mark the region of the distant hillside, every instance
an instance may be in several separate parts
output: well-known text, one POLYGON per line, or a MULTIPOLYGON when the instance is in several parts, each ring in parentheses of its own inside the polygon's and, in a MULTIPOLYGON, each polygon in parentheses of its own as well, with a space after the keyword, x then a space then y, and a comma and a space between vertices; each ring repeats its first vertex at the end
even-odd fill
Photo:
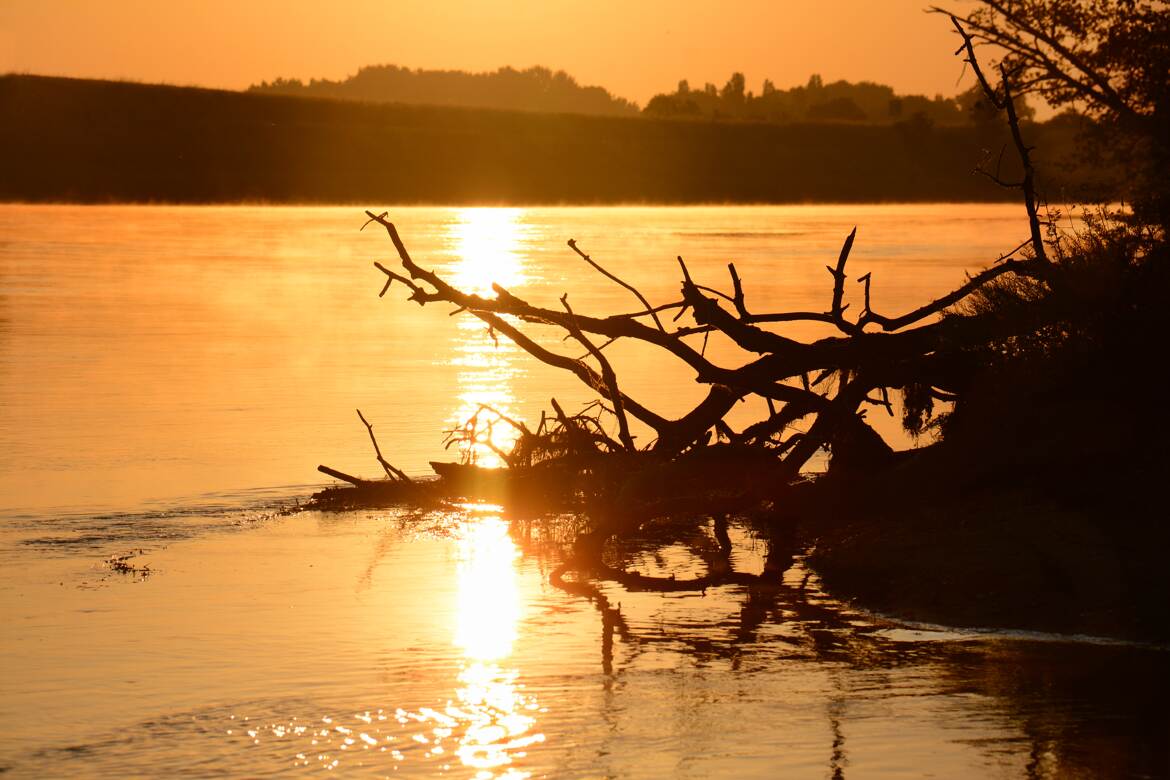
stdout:
MULTIPOLYGON (((970 172, 987 150, 998 150, 1008 139, 991 127, 935 127, 921 120, 879 125, 833 123, 777 124, 606 117, 365 103, 115 82, 10 75, 0 77, 0 200, 90 202, 317 202, 375 204, 416 203, 614 203, 950 201, 1001 200, 1019 197, 970 172)), ((1042 191, 1055 201, 1074 197, 1092 182, 1085 168, 1066 168, 1075 155, 1076 122, 1054 122, 1026 127, 1040 170, 1042 191)), ((1003 177, 1014 175, 1005 159, 1003 177)))
POLYGON ((368 101, 596 115, 637 115, 638 107, 629 101, 614 96, 601 87, 580 85, 567 73, 538 66, 519 71, 507 66, 494 72, 472 73, 460 71, 411 69, 392 65, 366 66, 344 81, 311 80, 307 85, 296 79, 279 79, 250 87, 249 92, 368 101))
MULTIPOLYGON (((764 80, 760 93, 747 90, 744 74, 733 73, 722 89, 709 82, 701 89, 692 89, 687 81, 680 81, 675 92, 653 96, 644 109, 645 115, 661 117, 752 120, 776 123, 805 122, 846 122, 887 124, 914 119, 937 125, 960 125, 983 122, 996 119, 988 111, 978 84, 956 98, 898 95, 892 87, 871 82, 852 83, 842 80, 826 84, 818 74, 811 75, 806 85, 778 90, 770 80, 764 80)), ((1020 99, 1021 116, 1028 118, 1033 114, 1020 99)))

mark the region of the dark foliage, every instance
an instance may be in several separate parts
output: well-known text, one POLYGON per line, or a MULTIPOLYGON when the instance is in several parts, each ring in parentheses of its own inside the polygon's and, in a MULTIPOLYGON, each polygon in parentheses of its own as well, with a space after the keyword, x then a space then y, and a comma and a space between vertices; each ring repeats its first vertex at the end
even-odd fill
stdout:
POLYGON ((493 72, 469 73, 464 71, 412 69, 394 65, 377 65, 362 68, 354 75, 340 81, 314 79, 306 84, 296 79, 278 79, 249 87, 252 92, 308 97, 445 106, 622 116, 636 115, 639 109, 631 102, 612 95, 602 87, 580 85, 568 73, 537 66, 521 70, 505 67, 493 72))
POLYGON ((891 87, 871 82, 852 83, 844 80, 825 84, 819 75, 813 74, 805 85, 778 90, 771 81, 765 80, 760 94, 747 91, 743 73, 734 73, 721 90, 708 83, 702 90, 693 90, 687 81, 681 81, 674 93, 657 95, 649 101, 643 112, 651 117, 730 119, 787 123, 792 122, 823 121, 885 124, 914 119, 933 125, 963 125, 970 121, 969 109, 960 98, 946 98, 940 95, 930 98, 920 95, 898 95, 891 87))
POLYGON ((1104 159, 1128 169, 1124 198, 1132 203, 1137 217, 1165 228, 1170 226, 1170 41, 1170 5, 1161 0, 1015 0, 983 0, 961 20, 968 31, 999 59, 995 64, 1008 75, 1018 94, 1036 93, 1056 108, 1076 108, 1097 120, 1095 153, 1104 159))

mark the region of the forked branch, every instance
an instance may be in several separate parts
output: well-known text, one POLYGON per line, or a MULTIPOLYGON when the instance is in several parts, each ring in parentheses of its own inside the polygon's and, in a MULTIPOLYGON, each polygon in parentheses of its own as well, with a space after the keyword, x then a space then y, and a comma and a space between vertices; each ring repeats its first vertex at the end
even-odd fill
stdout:
POLYGON ((375 451, 376 459, 383 468, 388 478, 392 480, 410 483, 412 482, 411 478, 402 471, 391 464, 383 457, 379 445, 375 436, 372 424, 368 422, 359 409, 354 411, 356 411, 359 418, 366 428, 375 451))

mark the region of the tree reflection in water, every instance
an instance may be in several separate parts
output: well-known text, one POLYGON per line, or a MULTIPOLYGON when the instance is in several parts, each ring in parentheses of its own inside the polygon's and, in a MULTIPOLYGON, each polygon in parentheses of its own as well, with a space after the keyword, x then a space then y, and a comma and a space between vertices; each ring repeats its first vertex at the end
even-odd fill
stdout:
MULTIPOLYGON (((1083 776, 1160 776, 1170 770, 1163 747, 1167 718, 1164 706, 1170 683, 1164 672, 1165 650, 1062 640, 1058 637, 1030 637, 911 629, 852 609, 824 594, 789 540, 754 529, 749 519, 717 517, 648 524, 635 536, 609 541, 582 556, 580 520, 513 520, 509 531, 525 554, 557 562, 549 579, 556 588, 591 601, 600 616, 600 658, 608 694, 613 696, 613 684, 640 655, 660 649, 697 659, 722 659, 734 670, 755 653, 754 667, 795 657, 813 660, 828 671, 825 713, 830 741, 825 747, 828 777, 845 778, 850 763, 847 747, 849 708, 865 696, 849 673, 872 672, 877 696, 895 696, 895 670, 909 666, 928 668, 940 695, 975 695, 991 702, 990 713, 1021 733, 1029 746, 1024 769, 1028 778, 1083 776), (704 600, 703 622, 632 619, 619 601, 647 593, 704 595, 716 588, 718 598, 704 600), (1138 724, 1136 733, 1118 734, 1118 723, 1138 724)), ((1003 739, 994 739, 983 747, 992 763, 1004 755, 1003 739)))

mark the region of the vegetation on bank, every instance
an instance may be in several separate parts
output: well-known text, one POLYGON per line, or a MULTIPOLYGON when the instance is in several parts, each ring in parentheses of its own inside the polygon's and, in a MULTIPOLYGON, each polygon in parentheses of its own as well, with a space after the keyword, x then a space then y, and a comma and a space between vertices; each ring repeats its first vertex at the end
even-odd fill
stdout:
POLYGON ((933 418, 929 403, 910 403, 909 427, 934 426, 941 440, 885 475, 860 475, 846 484, 848 494, 834 496, 826 483, 812 560, 831 588, 893 613, 948 623, 1039 628, 1170 642, 1165 606, 1170 586, 1164 555, 1170 537, 1160 492, 1170 461, 1165 445, 1170 426, 1161 410, 1162 381, 1149 371, 1170 328, 1164 300, 1170 289, 1170 176, 1170 79, 1170 16, 1165 3, 1117 1, 1074 5, 986 0, 956 24, 966 43, 967 58, 978 71, 974 45, 985 44, 999 53, 999 84, 983 83, 990 100, 1011 114, 1011 89, 1038 91, 1052 106, 1080 105, 1099 122, 1086 155, 1113 162, 1126 172, 1125 210, 1099 212, 1074 236, 1055 229, 1056 211, 1039 224, 1032 215, 1045 213, 1029 195, 1029 178, 1007 182, 1022 188, 1033 227, 1048 227, 1043 247, 1054 262, 1047 278, 1001 277, 952 309, 948 318, 988 315, 1029 326, 967 347, 952 369, 965 377, 950 412, 933 418))
POLYGON ((1165 178, 1155 175, 1169 136, 1152 133, 1164 120, 1165 90, 1148 58, 1170 59, 1170 30, 1163 15, 1146 18, 1162 48, 1145 48, 1122 84, 1104 72, 1119 44, 1113 36, 1151 41, 1148 30, 1109 24, 1150 4, 1101 3, 1077 15, 1055 15, 1046 3, 1001 4, 985 0, 983 9, 953 23, 990 104, 1004 114, 1019 169, 983 168, 986 177, 1018 193, 1023 203, 1025 240, 950 293, 907 313, 879 312, 870 306, 871 274, 849 282, 848 261, 855 234, 849 234, 829 272, 824 311, 758 312, 751 308, 750 285, 730 264, 726 281, 694 278, 679 257, 680 299, 657 305, 570 241, 579 259, 631 293, 631 311, 598 318, 575 312, 566 293, 559 308, 529 303, 497 285, 491 297, 467 294, 415 261, 387 215, 367 213, 388 232, 401 260, 401 272, 376 263, 385 278, 382 294, 401 287, 411 301, 473 316, 541 361, 572 373, 597 392, 600 401, 574 414, 557 404, 533 427, 484 407, 450 438, 469 446, 497 424, 516 428, 516 446, 501 454, 509 469, 489 472, 467 463, 439 465, 440 481, 423 486, 404 477, 378 455, 388 479, 322 492, 318 501, 377 501, 464 494, 486 495, 532 511, 569 508, 585 514, 588 524, 551 578, 559 586, 603 600, 589 582, 604 578, 638 590, 699 590, 727 583, 767 589, 803 550, 833 592, 903 616, 947 623, 1023 627, 1170 641, 1164 608, 1170 577, 1162 558, 1170 538, 1157 494, 1170 463, 1164 444, 1168 425, 1159 403, 1162 386, 1153 365, 1169 325, 1164 299, 1170 289, 1165 178), (1015 104, 1016 85, 1045 91, 1049 101, 1090 100, 1123 151, 1115 157, 1127 168, 1128 209, 1091 214, 1084 229, 1069 234, 1039 196, 1036 158, 1015 104), (665 418, 625 392, 604 348, 617 339, 636 339, 664 350, 693 368, 707 396, 679 419, 665 418), (625 568, 620 542, 659 526, 667 542, 714 517, 706 574, 694 577, 652 576, 625 568), (729 514, 752 520, 768 548, 762 574, 736 572, 725 527, 729 514), (906 429, 938 436, 934 445, 894 452, 869 425, 867 415, 894 411, 898 399, 906 429), (749 395, 766 400, 767 415, 737 431, 723 418, 749 395), (710 338, 729 339, 750 357, 738 366, 716 365, 702 348, 710 338), (976 45, 1014 41, 993 84, 978 61, 976 45), (784 322, 819 322, 836 328, 837 335, 806 342, 783 335, 784 322), (528 335, 539 326, 556 330, 580 352, 554 351, 528 335), (822 449, 831 455, 827 473, 813 480, 801 475, 810 458, 822 449), (654 432, 651 442, 640 445, 629 433, 634 418, 654 432), (1064 92, 1070 81, 1085 89, 1064 92))
MULTIPOLYGON (((971 170, 981 158, 995 158, 1010 139, 1005 128, 990 125, 936 126, 914 118, 883 125, 836 123, 777 124, 608 117, 362 103, 138 84, 0 75, 0 199, 11 201, 121 202, 362 202, 459 204, 792 202, 999 201, 1011 195, 971 170)), ((1118 191, 1117 167, 1085 159, 1078 151, 1084 120, 1064 117, 1026 127, 1044 166, 1038 175, 1045 192, 1068 202, 1115 195, 1118 191)), ((1004 176, 1014 167, 1009 154, 1004 161, 1004 176)))
MULTIPOLYGON (((787 123, 799 122, 892 123, 909 119, 934 125, 962 125, 993 120, 977 84, 957 97, 899 94, 890 86, 866 81, 855 83, 842 80, 826 84, 818 73, 811 75, 806 84, 784 89, 765 78, 758 93, 748 89, 745 75, 736 71, 720 89, 712 82, 694 90, 685 79, 679 82, 675 92, 654 95, 642 111, 645 116, 663 118, 696 118, 787 123)), ((344 80, 279 78, 249 87, 255 93, 390 103, 615 116, 636 116, 639 107, 597 86, 581 86, 570 74, 538 66, 520 70, 505 66, 493 72, 473 73, 463 71, 413 69, 395 65, 376 65, 363 68, 344 80)), ((1031 111, 1020 102, 1021 117, 1031 118, 1031 111)))
POLYGON ((343 80, 311 79, 307 84, 297 79, 280 78, 249 87, 250 92, 293 96, 426 105, 611 116, 634 116, 639 112, 636 105, 597 86, 582 86, 568 73, 537 66, 519 70, 505 66, 493 72, 471 73, 465 71, 412 69, 394 65, 375 65, 361 68, 356 74, 343 80))
MULTIPOLYGON (((776 123, 799 122, 834 122, 886 124, 909 120, 932 125, 960 125, 986 123, 994 119, 994 111, 990 110, 978 84, 956 97, 913 95, 899 95, 889 86, 866 81, 855 83, 842 80, 826 84, 819 74, 813 74, 805 85, 780 90, 769 80, 765 80, 759 94, 747 89, 744 74, 735 72, 721 89, 709 82, 701 89, 693 89, 686 80, 680 81, 674 93, 656 95, 647 104, 644 113, 651 116, 763 121, 776 123)), ((1031 119, 1034 113, 1022 100, 1019 107, 1021 118, 1031 119)))

